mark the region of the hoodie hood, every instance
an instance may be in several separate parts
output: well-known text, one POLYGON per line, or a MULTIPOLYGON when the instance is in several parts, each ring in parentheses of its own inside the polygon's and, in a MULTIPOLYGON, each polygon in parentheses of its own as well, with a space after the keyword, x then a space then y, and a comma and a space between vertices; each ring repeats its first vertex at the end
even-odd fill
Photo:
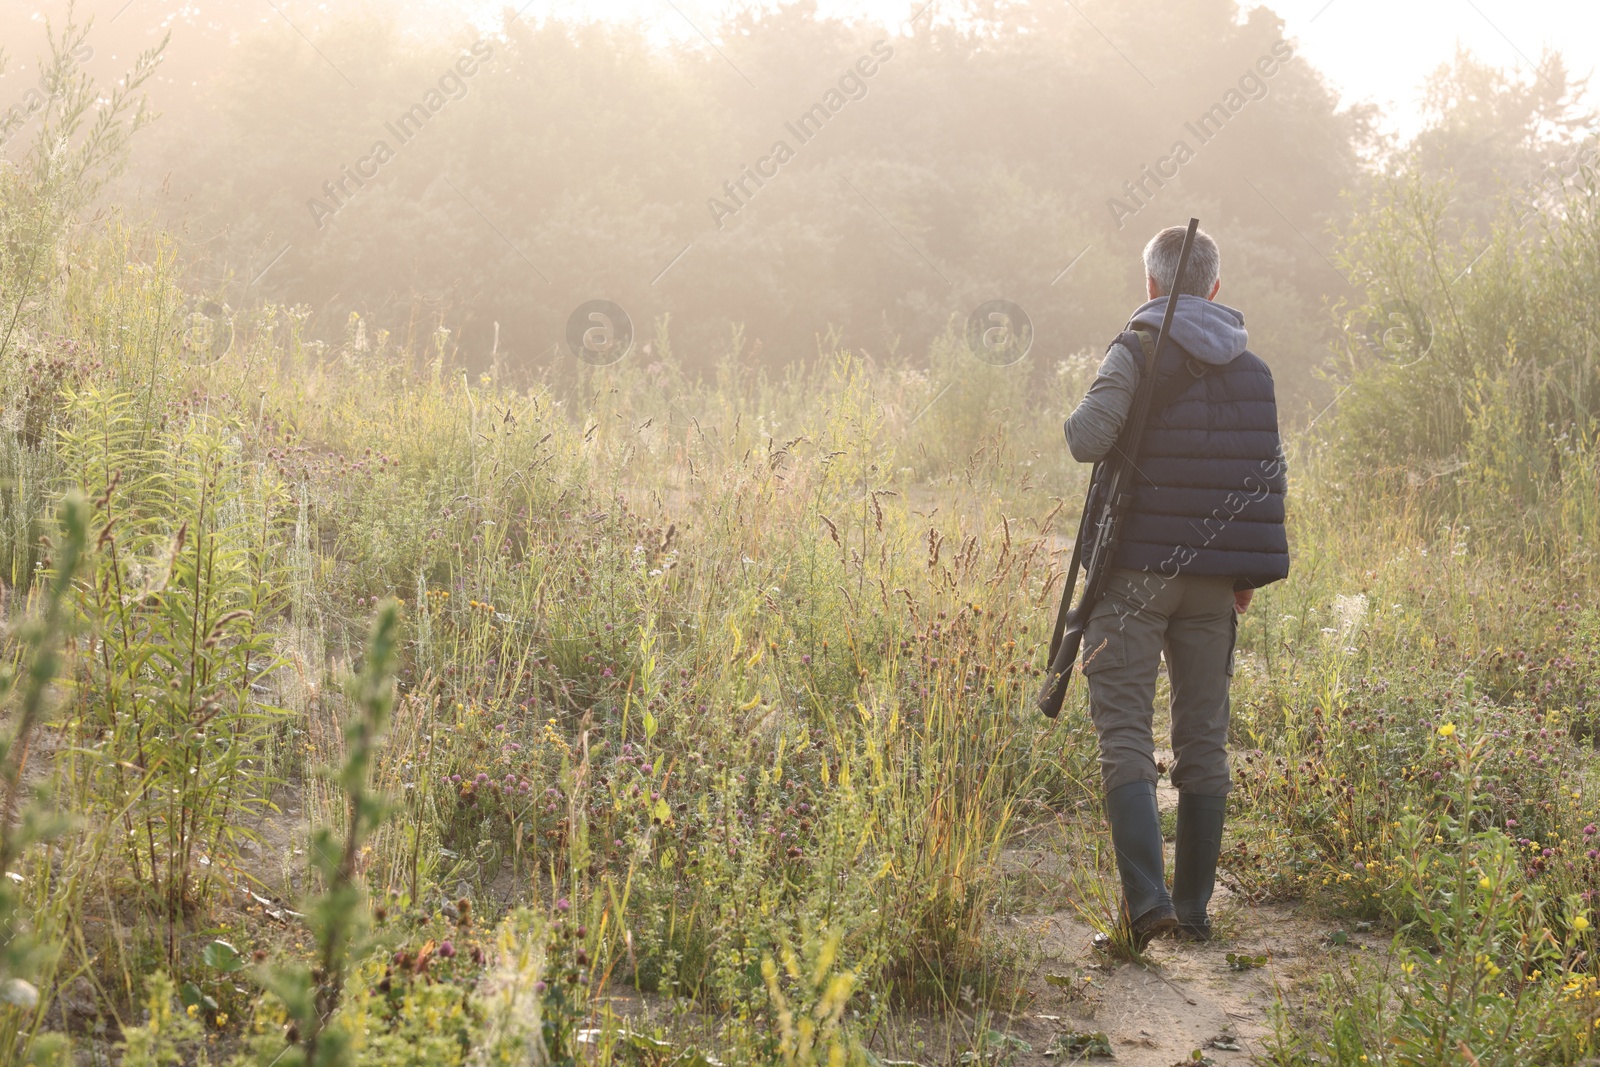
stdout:
MULTIPOLYGON (((1189 294, 1180 294, 1171 325, 1171 338, 1187 353, 1203 363, 1219 366, 1229 363, 1246 350, 1248 337, 1242 313, 1230 307, 1189 294)), ((1136 324, 1159 332, 1168 297, 1163 296, 1146 302, 1133 315, 1129 325, 1136 324)))

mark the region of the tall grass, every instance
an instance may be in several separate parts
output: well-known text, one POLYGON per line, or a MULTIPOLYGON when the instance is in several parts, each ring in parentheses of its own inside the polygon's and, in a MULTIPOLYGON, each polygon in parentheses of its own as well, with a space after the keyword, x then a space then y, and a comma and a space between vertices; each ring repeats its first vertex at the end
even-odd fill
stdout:
MULTIPOLYGON (((38 896, 27 893, 28 876, 15 869, 27 851, 67 833, 71 823, 52 803, 48 791, 26 781, 27 766, 37 734, 50 718, 51 689, 61 669, 62 650, 72 626, 72 592, 87 545, 89 521, 87 502, 72 493, 61 503, 48 579, 30 600, 31 618, 18 630, 14 656, 0 672, 0 699, 11 714, 10 733, 0 740, 0 924, 6 930, 0 942, 0 1034, 7 1063, 28 1044, 31 1032, 37 1028, 44 1005, 35 982, 52 976, 60 948, 30 926, 38 896)), ((37 1047, 38 1058, 47 1059, 62 1052, 60 1040, 45 1040, 37 1047)))
MULTIPOLYGON (((78 236, 99 280, 75 273, 54 310, 100 344, 113 332, 130 339, 52 394, 52 490, 77 483, 94 497, 98 535, 76 603, 83 625, 55 770, 74 807, 92 815, 83 878, 57 915, 69 973, 88 977, 119 1014, 166 994, 141 977, 159 966, 213 1028, 230 1013, 205 957, 218 922, 270 954, 283 946, 234 911, 235 891, 268 876, 247 858, 251 827, 297 796, 316 823, 339 823, 346 801, 309 771, 340 759, 347 741, 329 683, 356 654, 371 603, 396 595, 411 619, 398 670, 401 697, 390 743, 372 751, 374 778, 392 792, 403 814, 369 831, 354 869, 378 896, 437 921, 441 888, 470 884, 480 908, 523 902, 544 912, 555 940, 539 967, 573 979, 543 1001, 556 1043, 571 1042, 575 1019, 617 982, 678 994, 730 1017, 729 1041, 766 1041, 783 1012, 822 995, 847 1048, 858 999, 945 1006, 1015 994, 1008 950, 988 932, 999 855, 1020 810, 1079 794, 1093 761, 1083 718, 1046 725, 1029 711, 1034 649, 1023 633, 1060 584, 1048 550, 1058 509, 1025 474, 1035 459, 993 435, 961 474, 957 509, 932 505, 896 437, 918 434, 916 412, 884 404, 885 380, 846 353, 764 394, 794 435, 776 437, 745 416, 745 396, 703 383, 671 398, 624 366, 575 395, 467 381, 439 361, 373 359, 358 328, 337 351, 300 346, 293 314, 269 309, 230 326, 231 347, 190 361, 167 324, 183 319, 170 250, 115 227, 78 236), (831 985, 764 968, 827 946, 831 985), (1016 501, 1042 498, 1031 519, 1016 501)), ((377 978, 356 963, 346 1005, 361 1004, 377 978)), ((484 944, 479 974, 498 966, 484 944)))

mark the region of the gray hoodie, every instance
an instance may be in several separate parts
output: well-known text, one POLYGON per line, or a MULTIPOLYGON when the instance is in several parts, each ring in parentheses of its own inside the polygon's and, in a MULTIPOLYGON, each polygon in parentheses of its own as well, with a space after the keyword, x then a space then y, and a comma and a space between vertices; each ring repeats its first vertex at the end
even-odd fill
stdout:
MULTIPOLYGON (((1140 376, 1143 354, 1116 343, 1107 352, 1094 383, 1065 424, 1065 433, 1073 459, 1082 462, 1096 462, 1111 451, 1130 409, 1140 376)), ((1246 350, 1248 337, 1241 311, 1189 294, 1180 294, 1173 318, 1170 338, 1193 358, 1215 366, 1226 365, 1246 350)), ((1164 295, 1144 304, 1131 317, 1129 329, 1137 325, 1158 333, 1167 299, 1164 295)))

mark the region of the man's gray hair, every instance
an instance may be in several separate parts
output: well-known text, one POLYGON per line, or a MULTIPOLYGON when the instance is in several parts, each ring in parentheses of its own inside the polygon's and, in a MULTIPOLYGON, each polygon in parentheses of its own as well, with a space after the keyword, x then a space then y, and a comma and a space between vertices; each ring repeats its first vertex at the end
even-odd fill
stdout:
MULTIPOLYGON (((1154 279, 1161 295, 1172 293, 1183 241, 1187 230, 1187 226, 1173 226, 1162 230, 1152 238, 1143 250, 1143 260, 1147 276, 1154 279)), ((1183 293, 1208 298, 1220 275, 1220 252, 1215 241, 1202 230, 1197 229, 1186 271, 1183 293)))

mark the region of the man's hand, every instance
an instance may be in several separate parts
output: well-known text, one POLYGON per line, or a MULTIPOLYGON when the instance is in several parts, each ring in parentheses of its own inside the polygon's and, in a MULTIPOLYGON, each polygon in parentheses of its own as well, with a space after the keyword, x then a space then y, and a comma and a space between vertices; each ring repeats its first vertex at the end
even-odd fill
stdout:
POLYGON ((1235 592, 1234 606, 1236 613, 1243 614, 1248 608, 1251 602, 1254 590, 1252 589, 1239 590, 1235 592))

